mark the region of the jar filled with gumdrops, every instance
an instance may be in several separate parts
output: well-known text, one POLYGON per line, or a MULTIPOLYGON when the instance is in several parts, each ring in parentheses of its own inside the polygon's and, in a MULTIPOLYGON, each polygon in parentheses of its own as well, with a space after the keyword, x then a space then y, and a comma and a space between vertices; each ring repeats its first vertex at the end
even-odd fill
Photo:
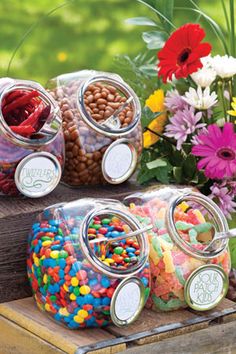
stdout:
POLYGON ((228 286, 228 276, 230 269, 230 256, 227 244, 227 238, 229 234, 227 222, 220 208, 209 198, 189 188, 165 187, 154 187, 128 196, 124 202, 129 208, 131 213, 136 216, 143 225, 153 223, 153 228, 148 234, 150 250, 151 284, 151 295, 146 306, 150 308, 162 311, 169 311, 189 306, 194 309, 200 311, 208 310, 216 306, 226 295, 228 286))
POLYGON ((48 90, 58 102, 62 112, 66 154, 65 168, 63 177, 63 181, 70 186, 78 186, 86 184, 99 184, 107 182, 113 184, 118 184, 127 180, 135 170, 140 153, 142 149, 142 136, 140 119, 141 117, 141 109, 139 99, 129 85, 127 85, 119 75, 114 74, 89 70, 85 70, 77 72, 61 75, 51 80, 48 84, 48 90))
POLYGON ((15 195, 22 194, 26 196, 34 198, 43 196, 49 193, 56 187, 60 180, 62 168, 64 160, 64 142, 61 125, 61 113, 58 105, 49 93, 38 83, 31 81, 2 78, 0 81, 0 194, 7 195, 15 195))
POLYGON ((112 323, 118 326, 122 326, 132 323, 139 315, 147 300, 150 290, 150 274, 148 258, 148 242, 146 236, 146 232, 152 225, 142 227, 138 220, 119 202, 110 200, 82 199, 74 202, 54 205, 46 209, 37 217, 29 237, 28 250, 28 275, 36 302, 39 308, 47 313, 55 320, 71 329, 90 327, 102 327, 112 323))

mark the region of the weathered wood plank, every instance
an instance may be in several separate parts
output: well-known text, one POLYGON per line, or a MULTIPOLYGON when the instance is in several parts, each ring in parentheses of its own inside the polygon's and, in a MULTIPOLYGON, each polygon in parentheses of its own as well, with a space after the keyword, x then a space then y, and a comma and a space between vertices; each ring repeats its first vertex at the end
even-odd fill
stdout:
POLYGON ((203 329, 193 333, 189 333, 177 336, 178 337, 164 339, 157 343, 154 343, 142 346, 131 346, 124 351, 119 354, 161 354, 165 353, 172 354, 218 354, 226 353, 231 354, 236 354, 235 327, 235 322, 231 322, 225 324, 213 326, 203 329))
POLYGON ((33 354, 31 353, 38 354, 65 354, 65 352, 59 349, 26 330, 22 328, 10 321, 0 316, 0 353, 3 354, 33 354))
MULTIPOLYGON (((90 346, 102 341, 111 340, 116 337, 102 329, 90 329, 74 331, 68 329, 58 325, 58 324, 37 309, 35 304, 32 298, 28 298, 5 303, 0 305, 0 315, 16 324, 20 327, 30 332, 59 349, 66 352, 66 353, 73 354, 80 348, 86 346, 90 346)), ((122 343, 107 349, 107 353, 115 353, 125 349, 126 345, 122 343)), ((94 352, 99 353, 95 348, 94 352)))

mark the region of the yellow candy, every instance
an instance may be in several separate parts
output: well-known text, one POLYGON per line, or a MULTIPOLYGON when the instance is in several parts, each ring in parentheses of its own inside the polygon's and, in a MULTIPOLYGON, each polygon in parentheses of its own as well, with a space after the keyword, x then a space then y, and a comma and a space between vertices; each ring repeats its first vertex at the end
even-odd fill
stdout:
POLYGON ((47 274, 44 274, 43 279, 44 284, 46 284, 48 279, 47 274))
POLYGON ((130 203, 130 209, 135 209, 135 207, 136 207, 134 203, 130 203))
POLYGON ((45 310, 50 312, 51 311, 50 306, 50 305, 46 303, 45 306, 45 310))
POLYGON ((72 277, 71 280, 71 285, 75 287, 78 286, 79 282, 79 281, 76 277, 72 277))
POLYGON ((63 316, 69 316, 70 314, 65 307, 64 308, 60 308, 59 310, 59 314, 63 316))
POLYGON ((150 254, 149 252, 150 257, 154 264, 155 265, 157 265, 160 259, 157 254, 157 253, 153 247, 151 243, 150 245, 150 254))
POLYGON ((50 252, 50 257, 55 258, 53 259, 57 259, 59 255, 59 251, 55 250, 50 252))
POLYGON ((33 257, 35 265, 38 267, 39 265, 39 258, 35 256, 36 257, 33 257))
POLYGON ((69 290, 67 286, 67 285, 64 284, 63 287, 66 292, 69 292, 69 290))
POLYGON ((84 285, 80 287, 80 292, 82 295, 86 295, 90 293, 90 287, 86 285, 84 285))
POLYGON ((109 266, 110 266, 110 262, 109 264, 106 260, 104 261, 103 262, 103 263, 109 266))
POLYGON ((163 261, 165 265, 165 272, 167 273, 171 273, 175 272, 175 267, 174 265, 172 256, 170 251, 168 250, 163 252, 163 261))
POLYGON ((77 323, 83 323, 84 322, 84 318, 81 317, 77 315, 78 316, 74 316, 74 321, 77 323))
POLYGON ((52 242, 53 241, 47 240, 43 242, 42 241, 42 246, 45 247, 50 246, 52 242))
POLYGON ((200 211, 196 209, 194 210, 193 211, 193 212, 198 219, 199 221, 199 223, 205 223, 206 221, 204 217, 200 211))
POLYGON ((183 203, 179 204, 179 206, 184 213, 189 207, 189 205, 185 202, 181 202, 183 203))
POLYGON ((76 300, 76 295, 73 293, 70 294, 70 298, 72 301, 76 300))
POLYGON ((162 207, 158 212, 156 216, 157 219, 164 219, 165 217, 166 212, 166 208, 162 207))
POLYGON ((89 313, 85 310, 79 310, 77 313, 77 315, 85 319, 86 318, 88 317, 89 313))
POLYGON ((164 251, 168 251, 172 250, 173 246, 173 244, 168 242, 160 237, 158 237, 159 243, 160 241, 161 246, 164 251))
POLYGON ((111 264, 109 263, 114 263, 115 261, 114 260, 110 258, 107 258, 103 261, 108 263, 111 264))

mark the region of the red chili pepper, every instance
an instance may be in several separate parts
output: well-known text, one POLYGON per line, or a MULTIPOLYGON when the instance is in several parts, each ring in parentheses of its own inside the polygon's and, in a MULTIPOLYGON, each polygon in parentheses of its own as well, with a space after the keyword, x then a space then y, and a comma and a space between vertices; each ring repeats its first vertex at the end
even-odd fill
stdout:
POLYGON ((2 112, 3 110, 3 115, 5 115, 11 111, 17 108, 19 108, 27 104, 32 98, 37 96, 39 95, 37 91, 36 92, 35 90, 25 94, 17 99, 16 99, 12 102, 4 107, 3 106, 2 112))
POLYGON ((28 126, 28 125, 33 127, 37 122, 40 116, 44 109, 44 104, 42 101, 38 106, 33 113, 31 113, 29 117, 21 123, 20 123, 19 127, 22 126, 28 126))
POLYGON ((30 136, 33 132, 34 134, 35 130, 32 126, 28 125, 23 125, 25 126, 10 126, 11 130, 15 133, 19 135, 26 136, 30 136))
POLYGON ((25 91, 21 90, 15 90, 6 95, 5 100, 5 101, 8 105, 10 103, 17 98, 25 95, 26 93, 25 91))

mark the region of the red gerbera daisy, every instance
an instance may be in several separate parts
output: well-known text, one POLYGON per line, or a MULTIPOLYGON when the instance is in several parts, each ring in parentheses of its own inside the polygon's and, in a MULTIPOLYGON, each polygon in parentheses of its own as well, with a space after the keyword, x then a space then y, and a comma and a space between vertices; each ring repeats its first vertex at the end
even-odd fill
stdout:
POLYGON ((205 36, 205 31, 197 24, 185 24, 179 28, 174 32, 172 34, 166 42, 163 48, 159 51, 158 56, 159 62, 158 66, 159 70, 158 76, 163 78, 163 82, 167 82, 167 79, 172 79, 173 73, 177 79, 184 78, 193 73, 203 66, 199 58, 209 55, 211 50, 211 45, 208 43, 200 43, 205 36))

